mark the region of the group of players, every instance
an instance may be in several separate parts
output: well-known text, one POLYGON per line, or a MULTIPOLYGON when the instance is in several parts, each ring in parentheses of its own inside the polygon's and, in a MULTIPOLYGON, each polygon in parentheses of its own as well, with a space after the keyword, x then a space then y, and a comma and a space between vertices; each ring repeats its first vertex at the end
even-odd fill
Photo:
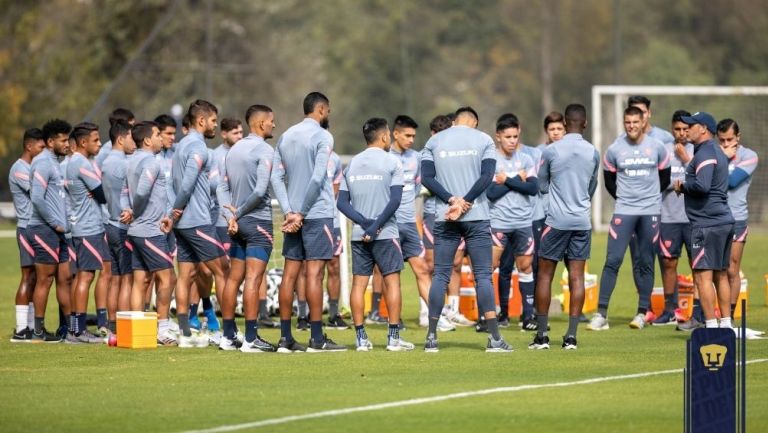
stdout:
MULTIPOLYGON (((338 211, 354 222, 351 239, 353 276, 350 302, 357 351, 373 349, 364 325, 388 323, 387 351, 411 351, 416 346, 402 338, 400 271, 407 260, 414 271, 421 303, 420 324, 428 329, 424 351, 439 351, 437 332, 475 324, 458 311, 458 269, 466 255, 472 265, 481 319, 477 326, 488 333, 486 352, 511 352, 499 331, 510 323, 506 301, 495 306, 491 272, 499 268, 499 299, 509 299, 512 271, 517 269, 523 301, 522 328, 537 333, 529 349, 549 349, 548 316, 552 281, 558 260, 567 264, 571 294, 569 324, 561 347, 574 350, 584 297, 584 270, 591 246, 591 200, 596 188, 601 155, 582 135, 587 123, 586 109, 577 103, 544 118, 547 143, 534 148, 520 143, 521 125, 512 112, 499 117, 494 138, 477 129, 479 116, 470 106, 431 120, 431 137, 420 153, 412 149, 418 124, 409 116, 397 116, 391 128, 385 119, 371 118, 361 128, 367 147, 342 168, 329 131, 330 101, 316 91, 303 99, 304 120, 284 131, 274 148, 269 144, 276 118, 269 106, 253 105, 244 113, 249 136, 237 120, 221 119, 223 145, 210 151, 204 141, 216 137, 219 110, 207 100, 193 101, 183 119, 183 138, 175 144, 176 121, 168 115, 137 123, 129 110, 116 109, 110 118, 109 142, 101 145, 97 125, 54 120, 25 133, 23 154, 8 174, 17 214, 22 276, 16 298, 16 325, 12 342, 102 343, 115 329, 117 311, 146 309, 154 291, 158 318, 158 344, 185 348, 215 346, 245 352, 315 352, 348 350, 323 334, 323 279, 328 271, 328 328, 347 329, 339 311, 338 257, 342 249, 338 211), (279 326, 266 313, 265 273, 272 251, 274 229, 282 231, 284 266, 279 293, 279 326), (54 334, 45 330, 44 319, 49 291, 55 280, 61 325, 54 334), (94 279, 98 333, 89 332, 86 321, 88 297, 94 279), (298 329, 311 331, 308 345, 301 344, 291 335, 294 298, 298 297, 298 329), (241 334, 235 323, 235 307, 241 286, 246 327, 241 334), (275 346, 258 335, 258 327, 280 327, 280 340, 275 346), (417 225, 415 201, 423 186, 426 193, 421 237, 417 225), (371 314, 364 315, 364 293, 372 275, 374 290, 371 314), (272 197, 278 200, 283 216, 281 227, 273 228, 272 197), (210 297, 214 280, 222 318, 221 328, 210 297), (377 308, 383 296, 389 314, 383 319, 377 308), (173 296, 178 324, 169 319, 173 296), (206 321, 200 322, 197 304, 202 304, 206 321)), ((720 299, 721 327, 730 326, 729 314, 739 292, 727 288, 739 282, 739 264, 746 236, 746 193, 757 162, 757 154, 739 144, 739 126, 730 118, 717 123, 706 113, 675 112, 671 134, 651 125, 650 100, 632 96, 624 113, 625 132, 603 155, 604 184, 617 203, 609 231, 607 258, 601 281, 599 309, 586 329, 608 330, 607 311, 619 266, 629 245, 639 299, 637 315, 629 326, 675 323, 677 261, 685 244, 700 298, 694 318, 679 327, 715 326, 713 281, 720 299), (662 264, 667 309, 658 319, 648 315, 656 255, 662 264)))

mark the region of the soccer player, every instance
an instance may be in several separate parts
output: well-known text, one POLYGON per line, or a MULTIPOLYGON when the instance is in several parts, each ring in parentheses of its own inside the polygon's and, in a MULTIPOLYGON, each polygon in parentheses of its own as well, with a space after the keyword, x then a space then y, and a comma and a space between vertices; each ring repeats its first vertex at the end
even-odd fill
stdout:
POLYGON ((182 348, 197 347, 205 347, 209 344, 207 337, 183 333, 176 338, 171 331, 168 315, 172 290, 173 262, 167 243, 166 233, 170 231, 172 226, 167 190, 167 180, 160 163, 155 157, 162 147, 162 141, 159 128, 155 122, 145 121, 134 126, 131 132, 133 140, 139 148, 128 161, 126 172, 126 182, 121 199, 123 210, 120 222, 130 223, 127 233, 132 254, 133 284, 131 295, 131 309, 140 310, 144 302, 144 295, 153 276, 157 283, 158 345, 177 345, 182 348))
MULTIPOLYGON (((124 108, 116 108, 109 114, 109 121, 110 127, 119 121, 127 123, 131 126, 135 125, 136 121, 133 113, 131 110, 124 108)), ((94 159, 94 162, 97 167, 101 168, 105 159, 107 158, 113 146, 113 142, 111 140, 101 145, 101 146, 97 155, 94 159)))
POLYGON ((32 128, 25 131, 22 142, 23 150, 19 159, 14 163, 9 172, 8 182, 17 219, 16 239, 18 244, 21 270, 21 277, 15 299, 15 308, 16 326, 10 340, 12 343, 19 342, 31 342, 34 324, 34 305, 32 301, 32 296, 35 285, 34 254, 27 230, 32 210, 32 205, 30 201, 30 162, 46 147, 43 132, 37 128, 32 128))
MULTIPOLYGON (((328 321, 325 327, 342 330, 350 328, 339 313, 339 303, 341 286, 340 273, 340 256, 343 251, 343 247, 338 209, 334 207, 334 226, 333 230, 334 240, 334 254, 332 259, 326 263, 327 275, 326 283, 328 295, 328 321)), ((332 151, 329 160, 327 170, 328 180, 331 182, 335 198, 337 198, 340 185, 343 175, 343 169, 341 161, 337 153, 332 151)), ((270 318, 268 323, 272 323, 270 318)))
MULTIPOLYGON (((539 152, 539 159, 536 164, 537 172, 540 165, 541 158, 541 154, 551 144, 560 140, 565 134, 565 121, 561 112, 553 111, 545 116, 543 124, 546 137, 546 142, 536 147, 539 152)), ((534 207, 532 228, 536 247, 534 253, 533 271, 535 281, 538 271, 538 246, 540 245, 541 235, 545 225, 546 213, 548 209, 547 202, 547 196, 539 191, 534 207)), ((535 330, 535 323, 524 322, 523 329, 530 330, 535 330)))
POLYGON ((83 343, 103 343, 103 337, 92 334, 86 327, 86 316, 90 287, 95 277, 96 272, 108 267, 111 259, 106 242, 100 205, 105 204, 106 200, 100 177, 89 159, 97 155, 101 146, 97 125, 90 123, 82 123, 75 126, 72 134, 76 143, 75 151, 71 157, 64 174, 67 184, 67 190, 72 207, 72 213, 69 218, 77 265, 76 283, 73 293, 71 309, 73 316, 66 342, 83 343))
MULTIPOLYGON (((662 193, 661 218, 659 244, 659 254, 664 291, 665 305, 664 312, 651 323, 655 325, 667 325, 676 323, 675 311, 677 304, 677 266, 684 245, 690 264, 691 252, 690 224, 685 213, 684 199, 674 192, 674 186, 670 184, 662 193)), ((687 165, 693 155, 693 145, 689 143, 687 138, 688 126, 682 120, 682 116, 690 116, 689 112, 682 110, 677 110, 672 117, 672 133, 674 137, 674 143, 663 143, 670 158, 670 176, 671 182, 684 179, 687 165)))
POLYGON ((692 115, 682 117, 683 122, 689 125, 688 138, 694 145, 694 156, 686 169, 685 182, 678 180, 674 185, 676 192, 684 194, 686 212, 691 224, 692 251, 693 259, 691 266, 693 271, 694 283, 698 290, 706 328, 731 328, 730 291, 727 271, 730 263, 731 245, 734 232, 734 219, 728 204, 727 196, 729 182, 728 159, 714 139, 716 131, 716 122, 710 114, 705 112, 697 112, 692 115), (721 317, 719 324, 715 316, 713 282, 718 296, 721 317))
POLYGON ((130 124, 119 120, 112 125, 109 132, 112 149, 102 164, 102 182, 107 202, 109 218, 106 228, 107 241, 112 263, 111 267, 112 277, 108 294, 108 328, 111 333, 116 333, 116 312, 130 310, 130 295, 133 282, 133 274, 131 252, 127 247, 128 237, 128 226, 120 221, 123 209, 120 200, 126 180, 128 159, 136 150, 136 145, 132 137, 130 124))
POLYGON ((649 308, 654 279, 655 246, 659 235, 659 217, 661 210, 661 192, 669 186, 670 180, 669 155, 661 142, 646 135, 642 129, 643 113, 639 108, 631 106, 624 110, 624 122, 625 134, 619 137, 607 150, 603 158, 605 185, 610 195, 616 199, 615 209, 610 225, 606 260, 601 277, 598 310, 586 328, 597 331, 609 329, 607 313, 610 300, 626 250, 633 237, 636 244, 636 254, 632 255, 634 279, 638 285, 639 298, 637 313, 629 325, 632 329, 642 329, 646 323, 645 317, 649 308))
POLYGON ((271 184, 285 217, 281 229, 284 233, 283 252, 285 267, 280 290, 281 337, 277 351, 282 353, 305 350, 294 339, 291 333, 291 320, 293 293, 303 263, 305 267, 307 300, 309 304, 311 337, 307 351, 346 351, 346 346, 338 345, 322 333, 322 274, 326 262, 333 257, 333 191, 326 172, 330 154, 333 149, 333 137, 327 130, 329 125, 330 105, 328 98, 320 92, 311 92, 303 100, 304 120, 285 131, 278 141, 274 156, 271 184))
POLYGON ((568 330, 563 338, 562 349, 573 350, 577 348, 576 334, 584 300, 584 266, 590 254, 591 238, 591 201, 597 185, 597 175, 600 157, 595 147, 581 136, 587 125, 586 108, 580 104, 569 104, 565 110, 565 121, 566 133, 562 139, 551 144, 542 152, 542 159, 538 174, 540 190, 547 195, 547 210, 546 225, 542 233, 539 249, 539 271, 536 290, 537 334, 528 349, 549 349, 548 324, 548 313, 551 300, 551 286, 558 261, 564 260, 568 271, 570 297, 568 330))
POLYGON ((639 95, 633 95, 628 98, 627 103, 627 107, 637 107, 643 114, 642 126, 641 127, 644 134, 659 141, 664 144, 672 144, 675 140, 673 135, 669 131, 651 124, 651 119, 652 115, 651 108, 651 101, 647 97, 639 95))
POLYGON ((177 318, 181 332, 186 338, 192 335, 189 320, 189 295, 194 273, 199 264, 203 263, 213 274, 217 287, 225 288, 228 265, 225 259, 224 247, 217 238, 210 211, 212 205, 210 192, 209 173, 205 167, 209 156, 204 138, 214 138, 218 121, 218 109, 211 103, 204 100, 196 100, 190 105, 187 115, 190 122, 190 131, 178 144, 172 160, 172 186, 175 197, 172 206, 175 223, 174 229, 178 250, 179 272, 176 289, 177 318))
POLYGON ((67 212, 65 200, 64 181, 59 164, 55 158, 63 156, 69 151, 69 135, 72 129, 71 124, 59 119, 55 119, 46 123, 42 129, 46 144, 46 148, 32 160, 30 168, 30 198, 32 205, 32 213, 27 227, 34 253, 36 284, 33 292, 34 312, 34 330, 32 338, 33 342, 60 342, 66 335, 66 319, 70 314, 70 290, 71 278, 68 247, 65 234, 68 230, 67 212), (56 293, 59 304, 61 327, 64 334, 55 335, 48 332, 43 325, 49 292, 55 277, 56 283, 56 293))
POLYGON ((272 109, 264 105, 253 105, 246 110, 245 119, 251 132, 248 136, 236 142, 225 156, 220 181, 217 188, 218 200, 226 217, 232 240, 230 252, 231 265, 227 283, 222 295, 223 336, 219 345, 220 350, 235 350, 238 344, 235 334, 235 309, 238 290, 244 279, 243 302, 245 321, 245 338, 240 350, 246 353, 275 352, 275 347, 258 335, 258 313, 259 287, 263 279, 273 246, 272 207, 268 189, 272 166, 273 150, 266 140, 271 138, 275 123, 272 109))
POLYGON ((347 167, 340 188, 338 203, 339 210, 354 222, 352 237, 353 286, 350 301, 356 333, 356 351, 370 351, 373 347, 364 328, 364 292, 375 265, 379 267, 384 280, 384 294, 388 311, 389 326, 386 351, 411 351, 416 346, 400 338, 399 327, 401 306, 400 273, 403 267, 403 251, 399 241, 398 226, 395 215, 402 202, 404 180, 402 164, 396 156, 389 154, 391 139, 387 121, 380 118, 373 118, 366 121, 363 127, 363 134, 367 144, 367 149, 354 157, 347 167))
MULTIPOLYGON (((224 245, 227 255, 231 244, 231 240, 228 233, 228 224, 223 212, 220 208, 217 196, 217 188, 222 178, 223 167, 226 156, 233 145, 243 138, 243 129, 241 120, 230 118, 223 118, 220 123, 222 143, 213 150, 211 169, 209 176, 211 185, 212 199, 214 206, 216 219, 214 224, 220 241, 224 245)), ((214 214, 212 210, 212 219, 214 214)))
POLYGON ((520 126, 517 118, 513 113, 503 114, 497 121, 495 137, 497 142, 496 155, 496 163, 494 181, 488 189, 486 194, 491 203, 490 210, 491 227, 493 235, 493 259, 494 267, 499 267, 498 288, 500 311, 498 318, 499 325, 504 327, 509 326, 508 309, 513 265, 518 269, 521 294, 524 298, 524 317, 529 318, 532 312, 535 285, 533 275, 532 262, 535 246, 532 229, 532 220, 535 197, 539 190, 535 164, 532 158, 522 150, 520 142, 520 126))
POLYGON ((422 158, 422 173, 424 185, 438 197, 436 201, 435 246, 435 270, 429 296, 429 326, 425 344, 425 352, 435 352, 439 351, 436 333, 438 321, 445 302, 445 293, 451 277, 454 256, 463 236, 471 260, 476 284, 479 308, 484 314, 490 334, 486 348, 486 352, 509 352, 513 350, 504 340, 499 332, 491 280, 492 243, 487 198, 484 193, 492 181, 496 165, 494 139, 476 129, 479 117, 472 107, 461 107, 456 112, 456 118, 453 126, 431 137, 425 146, 422 158))
MULTIPOLYGON (((741 282, 740 271, 741 261, 747 237, 748 228, 747 223, 748 218, 747 195, 753 175, 758 163, 758 156, 756 152, 740 144, 741 137, 738 123, 732 119, 723 119, 717 125, 717 137, 723 151, 729 160, 728 203, 735 221, 734 228, 734 233, 728 270, 728 275, 730 291, 731 316, 733 316, 740 291, 741 282)), ((762 334, 748 329, 746 337, 750 337, 750 331, 757 336, 762 334)))
MULTIPOLYGON (((154 156, 160 162, 162 171, 164 172, 166 180, 170 183, 171 173, 172 159, 175 152, 175 141, 177 129, 177 124, 174 118, 166 114, 161 114, 153 120, 159 126, 162 143, 161 151, 154 156)), ((173 230, 167 234, 169 248, 173 257, 175 257, 177 251, 176 244, 176 240, 173 230)), ((169 196, 169 202, 173 197, 173 192, 170 184, 167 184, 167 192, 169 196)), ((175 287, 175 272, 174 270, 173 283, 175 287)), ((183 122, 187 122, 185 115, 183 122)))

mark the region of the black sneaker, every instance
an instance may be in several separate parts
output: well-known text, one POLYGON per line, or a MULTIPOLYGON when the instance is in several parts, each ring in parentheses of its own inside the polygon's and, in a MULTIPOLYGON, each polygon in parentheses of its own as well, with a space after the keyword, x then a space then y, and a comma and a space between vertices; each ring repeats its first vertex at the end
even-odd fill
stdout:
POLYGON ((668 311, 664 311, 660 316, 651 322, 651 325, 654 326, 677 325, 677 320, 674 312, 668 311))
POLYGON ((65 326, 61 326, 56 330, 55 335, 57 336, 62 340, 64 340, 68 334, 69 332, 69 328, 65 326))
POLYGON ((550 341, 548 336, 539 337, 537 333, 533 341, 533 342, 528 345, 528 349, 535 350, 545 350, 550 348, 550 341))
POLYGON ((307 318, 305 317, 299 317, 297 322, 296 329, 300 331, 305 331, 309 330, 309 322, 307 318))
POLYGON ((285 338, 281 338, 278 343, 276 352, 281 353, 306 352, 306 347, 300 344, 294 339, 288 340, 285 338))
POLYGON ((564 336, 563 339, 562 348, 565 350, 576 350, 577 348, 577 341, 575 337, 576 336, 569 335, 568 336, 564 336))
POLYGON ((434 353, 439 352, 438 340, 437 339, 435 335, 428 335, 425 342, 424 351, 427 352, 434 353))
POLYGON ((246 353, 251 353, 274 352, 278 349, 270 343, 263 339, 257 335, 253 342, 244 342, 240 348, 240 351, 246 353))
POLYGON ((349 329, 349 325, 344 321, 340 314, 338 314, 333 317, 329 318, 325 326, 329 329, 333 329, 342 330, 349 329))
POLYGON ((32 343, 58 343, 62 341, 60 337, 49 332, 44 328, 43 328, 41 333, 39 334, 33 331, 32 336, 32 343))
POLYGON ((260 328, 271 329, 275 329, 280 327, 279 323, 273 321, 268 317, 260 317, 258 320, 258 325, 260 328))
POLYGON ((528 317, 523 320, 522 325, 522 330, 525 331, 530 331, 534 332, 537 331, 538 327, 538 323, 535 317, 528 317))
POLYGON ((475 331, 478 333, 489 333, 486 321, 484 317, 481 317, 478 321, 475 326, 475 331))
POLYGON ((511 325, 510 324, 509 318, 507 314, 499 314, 498 319, 498 326, 503 328, 507 328, 511 325))
POLYGON ((15 328, 13 334, 10 340, 11 343, 28 343, 32 342, 32 337, 33 331, 27 327, 17 333, 15 328))
POLYGON ((337 344, 330 339, 324 333, 322 341, 315 342, 314 340, 310 339, 309 344, 306 350, 308 352, 337 352, 346 351, 348 347, 341 345, 337 344))

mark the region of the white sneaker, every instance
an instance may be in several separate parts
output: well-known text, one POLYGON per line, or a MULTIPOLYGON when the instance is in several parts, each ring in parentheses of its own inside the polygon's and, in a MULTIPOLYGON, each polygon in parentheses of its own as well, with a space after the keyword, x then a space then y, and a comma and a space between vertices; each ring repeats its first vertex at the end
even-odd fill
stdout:
POLYGON ((178 344, 177 338, 175 334, 169 330, 157 334, 157 340, 158 346, 174 346, 178 344))
POLYGON ((177 322, 171 319, 168 319, 169 329, 169 331, 177 335, 180 335, 180 330, 179 326, 177 322))
POLYGON ((645 325, 646 321, 645 320, 645 314, 637 314, 629 324, 630 328, 637 329, 643 329, 645 325))
POLYGON ((402 351, 410 351, 414 350, 415 346, 414 344, 406 341, 401 338, 396 339, 388 339, 388 343, 386 347, 386 351, 393 351, 397 352, 402 351))
POLYGON ((591 319, 589 324, 587 324, 586 329, 595 331, 608 330, 609 326, 607 319, 599 313, 595 313, 591 319))
POLYGON ((372 342, 368 339, 356 339, 356 351, 361 352, 368 352, 372 350, 373 346, 372 342))
MULTIPOLYGON (((745 332, 745 338, 748 340, 755 340, 764 339, 763 334, 764 336, 765 332, 751 329, 746 327, 745 332)), ((741 338, 741 328, 739 327, 737 328, 733 328, 737 338, 741 338)))
POLYGON ((451 312, 446 316, 450 322, 454 325, 464 327, 469 327, 474 326, 476 322, 470 320, 465 317, 462 313, 455 311, 451 310, 451 312))
POLYGON ((220 350, 227 351, 234 351, 239 350, 240 344, 237 340, 228 338, 222 336, 218 346, 220 350))
POLYGON ((437 328, 438 332, 446 332, 455 331, 456 327, 443 315, 441 315, 438 321, 437 328))
POLYGON ((221 331, 217 331, 213 332, 209 332, 208 334, 209 343, 215 346, 219 346, 223 335, 221 331))
POLYGON ((204 348, 209 345, 208 336, 197 332, 193 331, 191 336, 187 337, 187 336, 180 335, 178 338, 178 347, 183 348, 204 348))

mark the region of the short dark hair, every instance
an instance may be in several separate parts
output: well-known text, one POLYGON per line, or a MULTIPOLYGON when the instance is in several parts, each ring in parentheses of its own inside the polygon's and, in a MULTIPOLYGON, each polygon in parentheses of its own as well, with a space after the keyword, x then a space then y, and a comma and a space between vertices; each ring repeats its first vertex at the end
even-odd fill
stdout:
POLYGON ((188 109, 187 116, 189 119, 191 125, 197 117, 204 116, 209 116, 214 114, 218 114, 218 110, 216 106, 210 102, 202 99, 198 99, 191 103, 188 109))
POLYGON ((509 128, 518 128, 520 127, 518 118, 515 114, 511 113, 505 113, 500 116, 497 120, 496 125, 496 132, 500 132, 509 128))
POLYGON ((387 120, 382 118, 371 118, 366 121, 363 126, 362 131, 367 144, 371 144, 378 138, 380 131, 388 127, 387 120))
POLYGON ((412 117, 405 115, 399 115, 394 118, 393 124, 393 129, 399 129, 410 128, 417 129, 418 125, 412 117))
POLYGON ((109 133, 109 137, 112 143, 116 143, 118 137, 121 137, 126 135, 131 134, 132 128, 130 124, 124 121, 116 121, 110 128, 109 133))
POLYGON ((452 121, 448 116, 444 115, 436 115, 430 122, 429 127, 431 132, 436 133, 451 127, 452 121))
POLYGON ((31 141, 44 140, 45 137, 42 130, 38 128, 30 128, 25 131, 23 137, 22 143, 25 144, 31 141))
POLYGON ((188 114, 185 114, 182 118, 181 123, 183 128, 185 128, 189 129, 191 125, 191 123, 190 118, 188 114))
POLYGON ((167 114, 162 114, 155 117, 154 121, 158 126, 158 128, 162 131, 169 127, 177 128, 176 120, 171 116, 167 114))
POLYGON ((583 127, 587 119, 587 111, 585 107, 581 104, 569 104, 565 110, 565 115, 566 123, 570 124, 575 123, 580 123, 582 127, 583 127))
POLYGON ((642 119, 644 117, 644 113, 642 110, 635 106, 630 106, 626 107, 623 113, 624 116, 638 116, 642 119))
POLYGON ((152 137, 153 127, 157 127, 159 130, 159 126, 156 122, 150 121, 143 121, 136 124, 131 130, 131 134, 134 141, 138 147, 142 146, 145 139, 152 137))
POLYGON ((72 130, 72 126, 67 122, 63 120, 59 119, 52 119, 43 125, 42 129, 44 138, 46 141, 60 134, 69 135, 72 130))
POLYGON ((738 135, 740 131, 738 123, 734 119, 728 118, 719 121, 715 130, 719 133, 725 133, 732 128, 733 128, 734 133, 738 135))
POLYGON ((222 132, 226 132, 231 131, 242 125, 242 123, 240 120, 232 118, 225 118, 220 121, 220 128, 222 132))
POLYGON ((565 124, 565 121, 562 113, 555 111, 551 112, 545 116, 543 124, 544 126, 545 132, 551 122, 552 123, 561 123, 565 124))
POLYGON ((650 108, 651 106, 651 101, 647 97, 639 95, 633 95, 628 98, 627 102, 627 106, 632 106, 637 104, 641 104, 646 106, 646 108, 650 108))
POLYGON ((109 114, 109 122, 111 127, 115 122, 119 121, 123 121, 129 123, 135 119, 133 112, 128 109, 124 108, 116 108, 109 114))
POLYGON ((314 91, 316 92, 311 92, 305 96, 303 103, 303 110, 305 115, 309 114, 315 111, 316 106, 319 104, 324 104, 329 105, 329 100, 324 94, 314 91))
POLYGON ((93 132, 98 132, 98 125, 90 122, 82 122, 76 125, 75 125, 73 130, 71 136, 77 143, 81 139, 88 136, 93 132))
POLYGON ((479 123, 479 116, 477 112, 470 106, 465 106, 457 109, 455 113, 456 118, 457 118, 462 114, 466 113, 472 115, 479 123))
POLYGON ((691 113, 685 110, 678 110, 673 113, 672 118, 672 123, 679 122, 684 122, 682 117, 690 117, 691 113))
MULTIPOLYGON (((261 112, 269 113, 273 111, 271 108, 265 105, 257 104, 252 105, 246 110, 245 117, 246 124, 249 124, 251 117, 261 112)), ((223 128, 223 120, 222 122, 222 130, 223 128)))

